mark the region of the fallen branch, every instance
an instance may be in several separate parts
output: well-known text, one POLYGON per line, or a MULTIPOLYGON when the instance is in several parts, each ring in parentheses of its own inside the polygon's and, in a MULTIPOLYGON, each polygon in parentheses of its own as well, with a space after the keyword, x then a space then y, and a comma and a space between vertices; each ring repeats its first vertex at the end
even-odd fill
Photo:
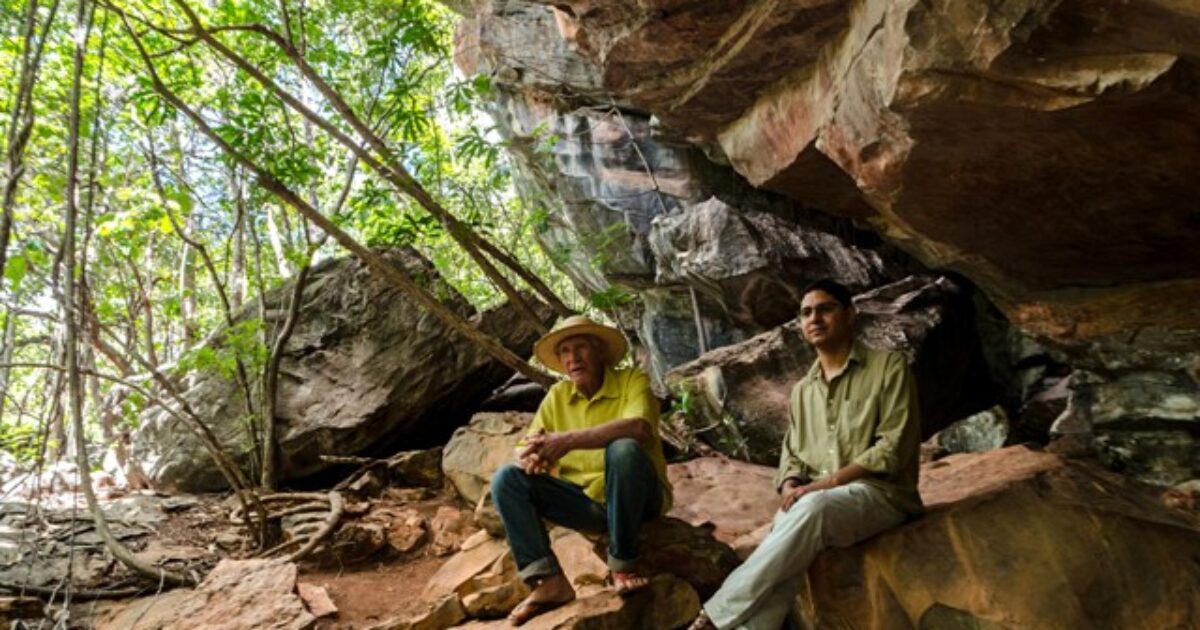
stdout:
POLYGON ((360 465, 369 465, 386 462, 388 460, 367 457, 355 456, 344 456, 320 455, 319 459, 324 462, 335 464, 360 465))
MULTIPOLYGON (((129 587, 121 589, 80 589, 74 588, 70 589, 73 599, 119 599, 131 597, 151 591, 151 587, 129 587)), ((0 590, 6 590, 19 595, 24 594, 48 598, 56 597, 63 592, 63 587, 51 588, 16 584, 0 581, 0 590)))

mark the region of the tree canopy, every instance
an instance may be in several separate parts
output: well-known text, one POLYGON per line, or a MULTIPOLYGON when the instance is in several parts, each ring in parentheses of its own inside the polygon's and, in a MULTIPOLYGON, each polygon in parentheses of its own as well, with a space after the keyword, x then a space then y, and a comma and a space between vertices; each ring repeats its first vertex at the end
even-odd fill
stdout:
POLYGON ((241 383, 247 417, 260 424, 265 448, 271 443, 272 359, 287 333, 287 318, 264 318, 259 297, 289 281, 302 287, 305 272, 315 261, 368 247, 411 246, 430 259, 447 281, 481 309, 529 291, 565 312, 587 306, 529 238, 544 219, 514 192, 511 169, 482 106, 492 88, 487 76, 461 76, 451 64, 454 15, 432 0, 216 1, 2 0, 0 7, 0 95, 8 115, 3 122, 3 221, 0 225, 0 444, 19 459, 47 461, 70 453, 72 408, 78 409, 86 443, 119 452, 139 413, 187 370, 220 370, 241 383), (81 380, 77 397, 69 385, 76 366, 81 380), (203 343, 220 328, 222 344, 203 343))

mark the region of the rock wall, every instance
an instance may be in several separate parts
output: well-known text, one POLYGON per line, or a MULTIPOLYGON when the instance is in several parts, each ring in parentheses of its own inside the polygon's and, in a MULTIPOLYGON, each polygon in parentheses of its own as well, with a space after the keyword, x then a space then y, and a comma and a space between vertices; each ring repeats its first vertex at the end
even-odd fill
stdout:
MULTIPOLYGON (((525 192, 541 201, 547 217, 539 238, 577 283, 640 337, 656 377, 710 349, 742 341, 791 319, 800 281, 829 274, 860 290, 881 286, 921 267, 959 272, 980 289, 1020 335, 988 354, 1013 363, 992 366, 994 374, 1026 378, 1033 355, 1076 372, 1066 396, 1049 405, 1034 402, 1062 377, 1020 384, 1010 410, 1063 411, 1056 431, 1087 434, 1113 464, 1149 480, 1172 482, 1199 475, 1194 436, 1200 416, 1200 273, 1197 169, 1200 165, 1200 13, 1182 3, 1025 0, 1007 3, 825 0, 814 2, 681 3, 668 0, 480 0, 471 7, 459 31, 457 62, 467 73, 488 73, 497 87, 493 111, 519 162, 525 192), (1047 348, 1029 354, 1030 339, 1047 348)), ((1045 433, 1045 419, 1038 417, 1030 433, 1045 433)))
POLYGON ((705 149, 675 131, 662 128, 652 116, 604 90, 597 66, 559 33, 565 24, 557 12, 535 2, 486 2, 460 26, 457 59, 464 71, 488 73, 496 87, 492 113, 517 163, 522 194, 540 204, 546 218, 536 235, 548 253, 596 305, 616 311, 622 324, 643 343, 657 383, 670 367, 696 358, 702 351, 736 342, 792 319, 798 306, 797 288, 815 277, 830 276, 861 290, 907 275, 904 266, 871 248, 880 243, 872 233, 857 230, 850 221, 823 214, 796 201, 748 186, 742 177, 706 156, 705 149))

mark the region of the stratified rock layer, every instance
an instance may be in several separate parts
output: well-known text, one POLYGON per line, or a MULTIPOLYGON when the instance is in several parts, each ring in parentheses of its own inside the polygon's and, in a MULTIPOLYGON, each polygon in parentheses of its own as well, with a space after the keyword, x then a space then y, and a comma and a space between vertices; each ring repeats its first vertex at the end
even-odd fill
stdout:
POLYGON ((570 0, 554 3, 563 38, 592 64, 604 90, 653 114, 688 137, 719 143, 732 166, 751 183, 836 213, 870 218, 880 230, 933 265, 962 269, 1028 322, 1062 339, 1085 338, 1132 324, 1193 328, 1200 319, 1189 305, 1200 290, 1200 258, 1191 255, 1200 227, 1193 205, 1200 166, 1199 12, 1180 3, 1138 2, 1111 6, 1079 1, 1027 0, 1015 3, 935 2, 676 3, 669 0, 570 0), (1123 313, 1075 312, 1135 294, 1154 308, 1129 303, 1123 313), (1019 305, 1048 307, 1038 314, 1019 305), (1071 290, 1093 286, 1091 294, 1071 290))
MULTIPOLYGON (((329 260, 315 268, 304 291, 300 318, 283 354, 276 405, 282 480, 312 474, 327 466, 319 455, 352 455, 371 449, 377 453, 404 443, 410 447, 441 439, 512 372, 470 342, 449 333, 443 324, 355 259, 329 260), (437 422, 421 423, 432 412, 437 422)), ((144 413, 135 443, 135 456, 147 462, 146 469, 162 488, 187 491, 224 489, 225 481, 189 426, 158 407, 144 413)), ((231 378, 210 369, 189 372, 183 397, 239 462, 250 462, 255 456, 241 389, 231 378)), ((441 280, 432 266, 409 249, 384 252, 386 258, 444 298, 444 303, 519 354, 527 354, 538 332, 507 305, 477 315, 466 301, 441 280)), ((265 312, 281 319, 289 286, 267 294, 265 312)), ((207 343, 219 353, 224 331, 207 343)), ((240 322, 257 314, 253 307, 238 318, 240 322)), ((257 377, 250 390, 257 391, 257 377)))
MULTIPOLYGON (((541 240, 586 293, 621 311, 621 321, 646 344, 654 378, 714 348, 737 343, 787 321, 795 282, 828 274, 863 290, 906 275, 912 266, 888 254, 876 265, 862 250, 886 251, 856 230, 867 224, 888 243, 903 249, 930 268, 955 270, 983 289, 1011 323, 1050 348, 1056 360, 1077 370, 1063 427, 1089 434, 1111 464, 1147 480, 1171 484, 1200 474, 1195 435, 1200 405, 1200 223, 1200 86, 1200 12, 1187 3, 1149 0, 1114 4, 1067 0, 880 2, 836 0, 683 3, 669 0, 495 0, 477 3, 459 31, 457 60, 466 71, 488 73, 495 81, 497 120, 520 164, 522 186, 548 200, 541 240), (831 235, 842 243, 815 256, 804 254, 831 235), (784 221, 763 222, 760 211, 784 221)), ((1028 432, 1044 438, 1048 422, 1040 417, 1028 432)))
POLYGON ((922 467, 921 490, 928 512, 917 520, 855 547, 822 553, 811 568, 803 605, 816 628, 1146 628, 1189 628, 1200 615, 1200 574, 1195 559, 1200 556, 1200 521, 1166 509, 1151 494, 1095 467, 1018 447, 1012 447, 983 454, 954 455, 922 467))
POLYGON ((816 277, 831 276, 861 291, 904 274, 902 268, 854 240, 861 234, 868 246, 879 241, 855 229, 848 220, 831 217, 774 194, 757 190, 673 131, 665 133, 650 116, 604 94, 596 66, 569 39, 563 40, 564 15, 537 3, 503 0, 484 4, 460 26, 456 60, 465 71, 490 73, 496 87, 491 109, 518 167, 517 182, 529 200, 542 208, 545 218, 534 233, 551 257, 599 307, 618 311, 622 325, 637 336, 648 352, 648 369, 658 385, 667 369, 697 357, 702 351, 745 339, 790 319, 799 306, 798 289, 816 277))

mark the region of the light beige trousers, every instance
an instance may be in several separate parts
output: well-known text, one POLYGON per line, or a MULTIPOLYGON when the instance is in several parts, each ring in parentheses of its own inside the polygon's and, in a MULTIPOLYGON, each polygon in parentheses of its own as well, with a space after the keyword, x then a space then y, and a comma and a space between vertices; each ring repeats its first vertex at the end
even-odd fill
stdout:
POLYGON ((718 629, 779 630, 814 558, 824 548, 849 546, 901 523, 906 516, 885 499, 881 491, 865 483, 852 483, 845 486, 811 493, 801 497, 787 512, 777 511, 770 533, 744 563, 731 573, 716 594, 704 604, 704 609, 718 629))

